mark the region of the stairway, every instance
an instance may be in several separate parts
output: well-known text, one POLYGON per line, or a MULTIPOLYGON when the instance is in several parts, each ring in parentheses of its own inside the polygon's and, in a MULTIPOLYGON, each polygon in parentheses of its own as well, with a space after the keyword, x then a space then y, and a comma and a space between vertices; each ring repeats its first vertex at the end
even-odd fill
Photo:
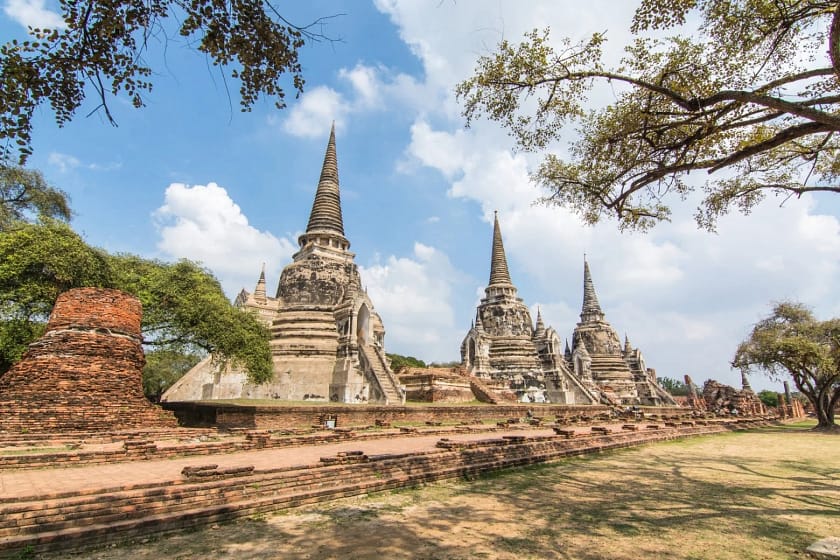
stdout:
POLYGON ((385 397, 385 405, 396 405, 405 403, 405 393, 401 389, 395 377, 387 368, 384 354, 382 350, 371 345, 364 345, 360 344, 359 348, 369 369, 366 373, 371 373, 377 381, 385 397))

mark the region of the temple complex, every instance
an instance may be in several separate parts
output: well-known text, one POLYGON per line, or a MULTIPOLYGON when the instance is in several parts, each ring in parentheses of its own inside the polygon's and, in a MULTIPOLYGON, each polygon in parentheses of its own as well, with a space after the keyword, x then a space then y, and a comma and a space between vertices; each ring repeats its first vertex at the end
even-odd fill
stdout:
POLYGON ((494 221, 489 284, 477 308, 475 319, 461 346, 461 363, 471 376, 486 380, 489 386, 499 391, 513 391, 519 400, 526 402, 549 402, 561 404, 675 405, 673 398, 657 384, 654 370, 647 368, 641 352, 631 346, 627 337, 622 349, 617 333, 606 320, 597 298, 588 263, 584 260, 584 292, 581 319, 574 330, 571 349, 566 343, 565 351, 561 351, 561 340, 554 328, 546 326, 538 309, 536 323, 532 323, 529 309, 518 296, 509 272, 497 214, 494 221))
POLYGON ((510 277, 497 214, 494 220, 489 283, 477 308, 475 320, 461 345, 462 364, 472 376, 490 381, 490 386, 497 385, 499 390, 512 390, 520 400, 531 402, 549 402, 565 404, 596 404, 600 400, 592 385, 573 375, 563 357, 560 338, 552 327, 546 327, 539 312, 535 327, 531 319, 529 309, 519 297, 510 277))
POLYGON ((329 139, 318 185, 306 230, 298 239, 300 249, 282 272, 275 297, 267 296, 265 274, 262 270, 253 293, 242 291, 235 300, 237 305, 255 312, 270 328, 274 378, 265 384, 251 384, 243 372, 232 368, 220 369, 209 358, 198 364, 163 395, 163 400, 176 401, 233 398, 274 399, 296 401, 397 404, 405 402, 404 392, 390 369, 384 350, 385 328, 363 286, 343 227, 334 125, 329 139))

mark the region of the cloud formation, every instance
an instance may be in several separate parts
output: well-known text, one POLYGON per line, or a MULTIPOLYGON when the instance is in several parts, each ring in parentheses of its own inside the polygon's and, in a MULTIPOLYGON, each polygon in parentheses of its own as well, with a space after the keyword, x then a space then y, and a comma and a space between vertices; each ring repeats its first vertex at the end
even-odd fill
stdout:
POLYGON ((4 7, 4 13, 22 26, 43 29, 62 29, 66 28, 66 24, 60 15, 50 10, 45 7, 45 0, 6 0, 4 7))
POLYGON ((261 263, 265 261, 267 273, 278 279, 280 267, 290 258, 296 247, 289 239, 276 237, 268 232, 259 230, 250 225, 247 218, 223 188, 214 183, 190 186, 180 183, 173 183, 166 189, 164 204, 155 211, 154 216, 160 237, 157 246, 167 257, 182 258, 199 261, 216 274, 228 295, 232 297, 243 288, 251 292, 259 274, 261 263))
POLYGON ((452 301, 453 294, 452 283, 457 283, 463 276, 452 264, 447 255, 435 248, 416 242, 411 257, 388 256, 383 262, 376 262, 369 266, 360 267, 360 275, 386 328, 386 347, 388 351, 403 354, 412 354, 427 361, 448 361, 456 358, 463 333, 456 325, 452 301), (423 349, 421 353, 411 349, 423 349))

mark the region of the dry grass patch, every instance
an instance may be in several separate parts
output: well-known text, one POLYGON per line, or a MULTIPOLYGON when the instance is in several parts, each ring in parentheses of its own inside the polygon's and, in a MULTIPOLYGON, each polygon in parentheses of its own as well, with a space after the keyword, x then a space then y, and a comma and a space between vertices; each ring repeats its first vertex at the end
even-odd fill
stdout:
POLYGON ((800 426, 703 437, 572 459, 559 463, 496 473, 471 481, 440 483, 421 488, 347 499, 259 518, 82 555, 86 559, 145 560, 155 558, 321 559, 344 558, 384 560, 394 558, 445 559, 477 558, 510 559, 536 558, 636 560, 640 558, 774 560, 805 558, 804 549, 818 538, 840 535, 840 440, 836 436, 814 433, 800 426))

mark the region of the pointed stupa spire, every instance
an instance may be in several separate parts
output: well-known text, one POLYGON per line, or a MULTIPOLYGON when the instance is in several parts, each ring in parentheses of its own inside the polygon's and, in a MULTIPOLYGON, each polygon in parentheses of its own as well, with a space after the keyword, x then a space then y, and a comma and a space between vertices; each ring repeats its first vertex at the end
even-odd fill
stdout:
POLYGON ((475 324, 474 322, 476 331, 480 332, 484 332, 483 322, 482 322, 480 314, 478 308, 476 311, 475 324))
POLYGON ((584 255, 584 289, 582 310, 580 316, 582 322, 602 321, 604 318, 604 314, 600 307, 594 287, 588 262, 584 255))
POLYGON ((565 345, 564 356, 565 356, 567 360, 571 361, 572 355, 572 353, 570 347, 568 338, 566 338, 565 341, 565 345))
POLYGON ((510 286, 512 285, 508 269, 504 247, 498 219, 498 211, 494 212, 494 225, 492 249, 491 260, 491 268, 489 286, 495 286, 499 285, 510 286))
POLYGON ((316 193, 307 227, 306 233, 321 232, 328 232, 344 236, 344 232, 340 198, 338 170, 335 141, 335 123, 333 122, 316 193))
POLYGON ((628 354, 632 352, 632 347, 630 343, 628 335, 625 332, 624 354, 628 354))
POLYGON ((544 337, 546 331, 544 323, 541 314, 540 308, 538 307, 537 313, 536 326, 534 332, 534 338, 544 337))
POLYGON ((266 291, 265 268, 265 264, 263 261, 261 268, 261 272, 257 283, 254 292, 254 299, 259 302, 264 303, 266 302, 266 291))

